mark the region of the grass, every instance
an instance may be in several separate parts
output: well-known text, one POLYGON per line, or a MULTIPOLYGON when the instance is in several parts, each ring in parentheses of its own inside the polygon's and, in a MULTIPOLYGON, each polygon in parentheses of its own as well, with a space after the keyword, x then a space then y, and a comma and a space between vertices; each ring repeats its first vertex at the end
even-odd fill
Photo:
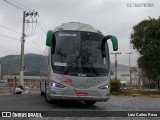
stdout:
POLYGON ((160 98, 160 91, 147 91, 133 90, 119 90, 121 91, 113 92, 112 91, 111 95, 118 95, 131 96, 135 97, 138 96, 147 96, 155 98, 160 98))
POLYGON ((158 98, 156 97, 160 98, 160 91, 148 91, 134 90, 130 90, 126 89, 128 90, 120 90, 115 92, 111 92, 111 95, 118 95, 131 96, 135 97, 138 96, 149 96, 154 98, 158 98))

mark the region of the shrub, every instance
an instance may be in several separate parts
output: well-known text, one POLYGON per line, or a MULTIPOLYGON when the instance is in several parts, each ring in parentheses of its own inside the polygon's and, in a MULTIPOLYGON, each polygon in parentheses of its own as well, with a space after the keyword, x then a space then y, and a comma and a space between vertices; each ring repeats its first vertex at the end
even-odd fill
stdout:
POLYGON ((118 92, 120 92, 120 84, 121 86, 120 80, 114 79, 110 81, 110 85, 111 89, 110 88, 111 93, 118 92))

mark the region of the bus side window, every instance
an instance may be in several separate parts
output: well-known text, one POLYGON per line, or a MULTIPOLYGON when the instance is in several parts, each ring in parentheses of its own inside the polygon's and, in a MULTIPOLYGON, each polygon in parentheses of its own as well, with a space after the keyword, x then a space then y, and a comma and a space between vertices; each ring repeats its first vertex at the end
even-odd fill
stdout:
POLYGON ((101 47, 102 58, 106 58, 106 52, 105 47, 106 39, 104 38, 102 42, 101 47))

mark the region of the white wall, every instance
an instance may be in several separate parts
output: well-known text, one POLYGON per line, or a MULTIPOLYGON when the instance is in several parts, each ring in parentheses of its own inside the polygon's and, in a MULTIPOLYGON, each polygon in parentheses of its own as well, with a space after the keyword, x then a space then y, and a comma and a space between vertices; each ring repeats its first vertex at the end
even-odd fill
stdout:
MULTIPOLYGON (((129 81, 130 83, 130 74, 128 70, 128 72, 124 71, 120 72, 118 70, 117 74, 117 78, 121 80, 119 81, 123 81, 128 83, 129 81)), ((132 73, 131 75, 132 81, 132 85, 138 85, 138 78, 137 74, 139 73, 132 73)), ((114 79, 115 77, 115 75, 111 75, 111 79, 114 79)))

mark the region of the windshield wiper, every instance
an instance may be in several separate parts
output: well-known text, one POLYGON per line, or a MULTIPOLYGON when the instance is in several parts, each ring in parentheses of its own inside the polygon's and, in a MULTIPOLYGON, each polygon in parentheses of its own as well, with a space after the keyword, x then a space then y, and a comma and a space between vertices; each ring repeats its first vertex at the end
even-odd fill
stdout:
MULTIPOLYGON (((67 74, 68 73, 70 69, 73 64, 77 63, 78 60, 79 60, 80 56, 77 56, 76 59, 71 62, 70 63, 70 64, 64 72, 64 74, 67 74)), ((77 65, 78 65, 79 64, 77 64, 77 65)), ((77 67, 78 69, 78 66, 77 67)))
POLYGON ((67 57, 67 53, 62 53, 61 51, 61 48, 55 52, 61 56, 62 63, 63 61, 63 57, 67 57))
POLYGON ((98 77, 99 75, 99 74, 93 66, 91 69, 98 77))

